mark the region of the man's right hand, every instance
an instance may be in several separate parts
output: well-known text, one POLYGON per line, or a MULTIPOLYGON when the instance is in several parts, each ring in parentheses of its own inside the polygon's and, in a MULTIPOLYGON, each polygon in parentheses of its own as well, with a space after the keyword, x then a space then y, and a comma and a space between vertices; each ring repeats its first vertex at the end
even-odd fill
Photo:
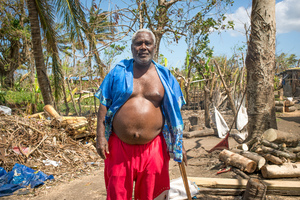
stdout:
POLYGON ((105 137, 97 137, 96 146, 97 151, 100 156, 102 159, 106 159, 106 153, 109 154, 108 142, 107 141, 105 137))

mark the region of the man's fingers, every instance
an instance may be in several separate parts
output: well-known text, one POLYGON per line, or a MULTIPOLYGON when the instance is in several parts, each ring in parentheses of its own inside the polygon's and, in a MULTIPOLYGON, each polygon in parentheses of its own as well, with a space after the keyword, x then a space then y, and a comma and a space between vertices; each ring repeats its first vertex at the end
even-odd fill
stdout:
POLYGON ((105 150, 103 148, 101 151, 101 155, 100 155, 102 159, 106 159, 105 150))
POLYGON ((105 145, 105 150, 108 155, 109 153, 109 151, 108 144, 105 145))

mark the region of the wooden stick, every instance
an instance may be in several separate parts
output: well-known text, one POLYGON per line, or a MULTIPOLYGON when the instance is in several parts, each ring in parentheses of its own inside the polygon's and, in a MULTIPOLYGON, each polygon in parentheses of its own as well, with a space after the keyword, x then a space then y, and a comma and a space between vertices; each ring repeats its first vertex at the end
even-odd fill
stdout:
POLYGON ((184 164, 182 163, 184 162, 179 163, 178 161, 178 163, 180 170, 183 181, 185 188, 188 199, 188 200, 192 200, 192 199, 189 187, 188 182, 187 176, 184 164))

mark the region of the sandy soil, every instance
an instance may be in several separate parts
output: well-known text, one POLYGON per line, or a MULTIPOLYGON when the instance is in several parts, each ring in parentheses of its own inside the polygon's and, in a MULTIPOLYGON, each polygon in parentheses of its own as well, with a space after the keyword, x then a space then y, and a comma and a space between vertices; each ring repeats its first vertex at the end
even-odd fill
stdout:
MULTIPOLYGON (((101 161, 99 166, 95 166, 86 174, 78 174, 72 178, 69 178, 65 180, 57 180, 50 182, 46 182, 44 186, 38 188, 34 191, 28 190, 20 190, 15 193, 20 194, 2 198, 5 199, 23 199, 46 200, 74 200, 91 199, 89 200, 98 199, 105 199, 106 195, 103 174, 103 162, 101 161)), ((236 178, 236 174, 233 172, 229 172, 220 174, 216 174, 219 169, 217 166, 221 164, 218 158, 218 151, 208 153, 206 152, 216 145, 221 139, 214 136, 208 136, 210 137, 186 138, 185 137, 184 142, 188 157, 188 166, 186 167, 187 175, 193 177, 208 177, 231 178, 236 178)), ((292 113, 279 114, 277 121, 279 130, 285 131, 297 134, 300 133, 300 110, 292 113)), ((170 177, 173 179, 180 177, 179 165, 173 161, 170 161, 170 177)), ((227 196, 201 195, 197 195, 198 199, 241 199, 241 196, 227 196)), ((300 199, 299 197, 267 196, 267 199, 300 199)), ((229 138, 229 146, 233 147, 237 144, 233 138, 229 138)))

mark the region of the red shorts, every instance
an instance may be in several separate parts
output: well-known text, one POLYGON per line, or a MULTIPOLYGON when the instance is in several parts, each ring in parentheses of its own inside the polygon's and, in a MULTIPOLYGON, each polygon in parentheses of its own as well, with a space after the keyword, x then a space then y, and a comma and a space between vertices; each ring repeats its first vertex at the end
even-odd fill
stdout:
POLYGON ((169 162, 170 158, 167 149, 166 143, 162 133, 157 136, 149 143, 141 145, 133 145, 127 144, 120 140, 115 133, 112 133, 109 139, 109 154, 106 154, 104 174, 108 200, 131 200, 132 198, 133 183, 135 180, 135 190, 134 195, 136 200, 152 200, 164 191, 170 189, 169 170, 169 162))

